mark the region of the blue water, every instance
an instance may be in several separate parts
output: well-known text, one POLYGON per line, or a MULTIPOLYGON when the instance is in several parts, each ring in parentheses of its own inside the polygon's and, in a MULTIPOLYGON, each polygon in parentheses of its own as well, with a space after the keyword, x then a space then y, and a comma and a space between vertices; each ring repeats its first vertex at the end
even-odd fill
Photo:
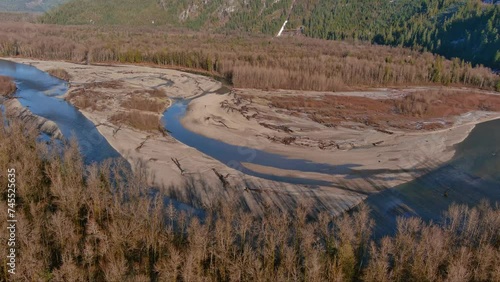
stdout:
POLYGON ((345 175, 349 174, 354 164, 349 164, 334 166, 328 164, 316 163, 300 159, 293 159, 259 150, 242 146, 235 146, 194 133, 183 127, 180 121, 186 110, 189 101, 182 100, 178 100, 165 112, 162 121, 166 128, 175 139, 206 154, 230 167, 238 170, 246 174, 266 179, 296 184, 317 185, 330 185, 331 182, 291 177, 283 177, 256 172, 242 166, 244 162, 287 170, 293 170, 307 172, 315 172, 330 175, 338 174, 345 175))
POLYGON ((98 131, 93 123, 86 118, 74 107, 62 99, 56 97, 65 94, 68 87, 67 83, 52 76, 32 66, 0 60, 0 75, 8 76, 14 79, 18 89, 15 95, 23 106, 28 107, 33 114, 49 119, 53 121, 57 124, 63 135, 67 138, 76 138, 86 163, 99 162, 109 158, 119 158, 119 154, 98 131))

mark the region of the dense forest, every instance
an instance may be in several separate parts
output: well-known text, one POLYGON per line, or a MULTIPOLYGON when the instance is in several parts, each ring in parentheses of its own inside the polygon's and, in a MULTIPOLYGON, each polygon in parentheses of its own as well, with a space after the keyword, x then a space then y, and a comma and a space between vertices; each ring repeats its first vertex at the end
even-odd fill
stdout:
POLYGON ((348 39, 365 40, 380 44, 411 47, 440 54, 449 58, 456 57, 495 68, 500 68, 500 5, 485 4, 480 1, 446 0, 432 0, 414 1, 410 0, 396 1, 319 1, 309 18, 305 20, 305 31, 308 36, 329 39, 343 40, 348 39))
MULTIPOLYGON (((0 128, 0 169, 16 176, 0 177, 0 186, 7 187, 8 183, 14 183, 16 188, 14 207, 5 192, 0 195, 1 204, 16 209, 16 275, 8 274, 6 262, 0 266, 0 280, 7 281, 340 281, 500 281, 500 205, 484 202, 475 207, 452 205, 439 223, 426 223, 417 218, 400 218, 395 236, 376 239, 371 236, 374 223, 366 206, 361 205, 356 210, 335 218, 326 212, 318 212, 306 202, 298 204, 296 210, 286 211, 270 206, 261 214, 252 214, 244 209, 240 202, 243 195, 229 189, 232 200, 210 204, 199 216, 178 210, 158 192, 148 186, 148 175, 141 165, 132 171, 120 161, 84 166, 76 143, 72 142, 60 147, 55 143, 37 142, 38 131, 21 124, 11 117, 7 127, 0 128)), ((0 240, 8 242, 9 232, 0 232, 0 240)), ((0 256, 7 258, 7 248, 0 248, 0 256)), ((0 229, 7 230, 7 221, 2 219, 0 229)), ((2 208, 0 214, 7 219, 7 208, 2 208)))
POLYGON ((182 27, 186 27, 196 30, 205 30, 209 29, 221 32, 232 30, 253 33, 275 33, 286 18, 292 0, 275 1, 271 0, 257 1, 238 1, 218 0, 208 1, 196 0, 192 1, 180 0, 146 0, 142 1, 126 0, 107 0, 103 1, 87 0, 79 0, 67 3, 45 14, 40 20, 45 23, 70 24, 90 24, 107 25, 111 24, 130 25, 143 25, 182 27))

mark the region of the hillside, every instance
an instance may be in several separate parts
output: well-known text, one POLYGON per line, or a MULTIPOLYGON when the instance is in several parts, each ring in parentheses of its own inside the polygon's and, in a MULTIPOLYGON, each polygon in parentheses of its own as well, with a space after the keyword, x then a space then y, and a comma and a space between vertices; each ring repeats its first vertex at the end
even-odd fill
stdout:
POLYGON ((339 40, 363 40, 386 45, 413 47, 441 54, 449 58, 456 57, 495 68, 500 68, 500 6, 479 1, 451 0, 403 0, 399 1, 371 0, 338 0, 334 1, 320 0, 244 0, 193 0, 147 0, 143 1, 123 0, 106 0, 102 1, 90 0, 74 0, 47 13, 41 20, 45 23, 72 24, 87 24, 166 25, 225 32, 234 31, 255 33, 276 34, 289 15, 288 29, 303 26, 305 35, 316 38, 339 40))
POLYGON ((51 9, 69 0, 0 0, 0 11, 17 12, 43 12, 51 9))
POLYGON ((357 0, 355 4, 349 5, 349 1, 340 0, 334 2, 320 1, 311 12, 311 16, 305 20, 306 24, 305 32, 308 36, 326 39, 344 39, 366 40, 381 44, 399 46, 414 47, 440 54, 450 58, 454 57, 500 69, 500 6, 482 3, 481 1, 441 0, 414 1, 410 0, 398 1, 375 1, 357 0))
POLYGON ((142 1, 126 0, 106 0, 102 1, 88 0, 72 1, 49 12, 42 18, 42 22, 62 24, 86 24, 91 23, 107 25, 111 24, 130 25, 159 25, 182 26, 197 30, 203 28, 217 29, 221 28, 241 31, 272 33, 277 30, 286 18, 287 12, 291 4, 291 0, 276 1, 272 0, 256 1, 216 0, 212 1, 200 0, 189 1, 185 0, 146 0, 142 1))

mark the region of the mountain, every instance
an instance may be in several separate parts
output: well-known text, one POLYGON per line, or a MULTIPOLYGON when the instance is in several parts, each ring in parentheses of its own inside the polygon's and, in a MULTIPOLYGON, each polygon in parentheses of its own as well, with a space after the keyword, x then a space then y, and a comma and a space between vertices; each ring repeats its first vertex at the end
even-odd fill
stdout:
POLYGON ((78 0, 72 1, 49 12, 42 18, 42 22, 64 24, 86 24, 90 23, 101 24, 142 25, 161 25, 182 26, 194 29, 222 29, 241 30, 249 32, 256 32, 271 33, 277 31, 287 16, 292 0, 156 0, 78 0))
POLYGON ((47 11, 61 4, 70 1, 68 0, 0 0, 0 11, 15 12, 42 12, 47 11))
POLYGON ((410 47, 438 53, 449 58, 454 57, 500 69, 500 6, 480 0, 141 0, 73 0, 48 12, 41 20, 46 23, 69 24, 164 25, 186 27, 197 30, 226 31, 273 34, 278 32, 284 21, 288 19, 286 28, 295 29, 299 27, 306 36, 317 38, 336 40, 364 40, 379 44, 410 47))

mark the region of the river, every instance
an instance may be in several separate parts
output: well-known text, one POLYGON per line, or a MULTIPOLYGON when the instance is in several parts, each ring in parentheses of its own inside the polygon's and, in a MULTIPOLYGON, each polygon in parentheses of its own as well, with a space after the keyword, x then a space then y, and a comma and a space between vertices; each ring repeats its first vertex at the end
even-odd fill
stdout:
MULTIPOLYGON (((366 203, 372 208, 372 215, 376 221, 375 234, 379 236, 395 233, 396 217, 420 216, 425 220, 439 221, 442 214, 452 202, 474 205, 485 199, 492 201, 500 201, 500 119, 477 125, 463 142, 455 146, 456 152, 451 161, 415 180, 367 197, 366 203)), ((16 96, 23 106, 27 107, 35 114, 55 122, 65 137, 74 136, 78 141, 86 163, 99 162, 108 158, 121 157, 98 131, 93 123, 83 116, 75 107, 58 97, 67 91, 68 86, 65 82, 51 76, 31 66, 0 60, 0 75, 12 77, 18 86, 16 96)), ((245 168, 240 163, 247 162, 284 169, 331 174, 347 174, 355 164, 348 164, 341 166, 332 166, 325 164, 320 164, 298 159, 293 159, 249 148, 230 145, 223 142, 202 136, 185 129, 180 122, 189 101, 178 100, 164 113, 163 121, 174 138, 246 174, 273 180, 300 184, 317 185, 328 185, 328 182, 286 177, 281 177, 258 173, 245 168)))
POLYGON ((0 60, 0 75, 7 76, 13 78, 18 88, 15 95, 23 106, 28 108, 34 114, 45 118, 54 121, 66 138, 74 137, 78 142, 81 151, 84 157, 85 163, 99 162, 109 158, 118 158, 120 155, 97 130, 94 124, 73 106, 63 99, 57 97, 66 93, 68 87, 67 83, 48 74, 32 66, 10 62, 11 61, 0 60))

